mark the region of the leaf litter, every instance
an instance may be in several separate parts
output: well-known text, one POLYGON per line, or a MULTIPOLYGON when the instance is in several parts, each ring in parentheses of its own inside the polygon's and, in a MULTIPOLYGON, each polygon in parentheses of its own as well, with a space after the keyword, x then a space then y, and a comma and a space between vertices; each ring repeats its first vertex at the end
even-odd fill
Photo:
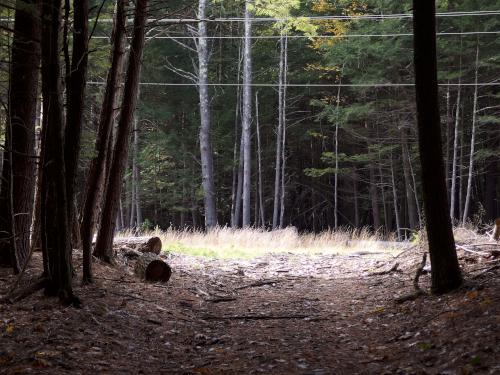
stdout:
MULTIPOLYGON (((424 374, 500 374, 500 285, 498 259, 490 259, 470 252, 458 251, 466 283, 458 291, 442 296, 422 295, 413 300, 396 304, 397 298, 413 290, 413 278, 423 255, 414 249, 397 256, 381 253, 372 254, 330 255, 271 254, 252 260, 221 260, 173 254, 166 258, 174 273, 167 284, 149 284, 134 277, 132 265, 122 262, 112 268, 96 260, 94 270, 96 278, 94 285, 84 286, 75 278, 75 293, 84 301, 81 309, 61 306, 55 299, 44 297, 41 291, 14 304, 0 304, 0 374, 138 373, 151 374, 424 374)), ((24 287, 40 275, 41 254, 35 254, 25 277, 24 287)), ((5 295, 15 279, 6 269, 0 269, 0 295, 5 295)), ((75 250, 74 261, 77 274, 81 274, 81 253, 75 250)), ((430 287, 429 273, 420 277, 420 287, 426 290, 430 287)))

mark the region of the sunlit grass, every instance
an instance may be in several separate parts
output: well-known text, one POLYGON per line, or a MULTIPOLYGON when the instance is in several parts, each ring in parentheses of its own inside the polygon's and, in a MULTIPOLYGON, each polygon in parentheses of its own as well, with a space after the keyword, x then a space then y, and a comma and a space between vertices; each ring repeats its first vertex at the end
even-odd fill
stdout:
MULTIPOLYGON (((366 228, 361 229, 341 228, 335 231, 330 230, 315 234, 316 233, 299 234, 293 227, 272 231, 251 228, 245 229, 233 229, 226 227, 219 227, 206 233, 198 230, 170 230, 164 231, 156 230, 146 234, 161 237, 164 252, 180 253, 188 255, 227 259, 232 258, 250 259, 272 253, 285 253, 315 255, 324 254, 335 254, 339 255, 360 252, 400 252, 402 247, 394 246, 391 242, 383 241, 382 236, 377 233, 373 233, 366 228)), ((127 232, 120 235, 127 235, 127 232)))

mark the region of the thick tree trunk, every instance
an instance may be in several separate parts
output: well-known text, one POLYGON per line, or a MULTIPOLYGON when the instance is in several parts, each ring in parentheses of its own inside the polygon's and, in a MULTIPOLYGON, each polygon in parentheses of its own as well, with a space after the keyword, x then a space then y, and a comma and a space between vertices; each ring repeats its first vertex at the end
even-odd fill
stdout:
POLYGON ((80 304, 72 292, 71 241, 71 231, 68 218, 68 200, 72 201, 73 197, 67 197, 66 187, 63 132, 64 128, 59 55, 59 35, 61 23, 61 0, 44 0, 42 9, 42 26, 43 30, 42 47, 42 86, 45 119, 44 123, 46 140, 43 152, 43 162, 44 168, 42 186, 42 248, 47 255, 48 267, 46 274, 48 280, 46 284, 45 293, 52 296, 58 296, 66 303, 80 304))
POLYGON ((413 0, 414 56, 418 129, 424 203, 424 207, 432 270, 432 291, 436 293, 444 293, 456 288, 461 284, 462 280, 456 252, 449 212, 442 152, 440 121, 437 79, 435 1, 427 1, 413 0))
POLYGON ((97 203, 102 192, 104 183, 104 175, 108 154, 109 143, 112 135, 112 129, 114 113, 114 109, 116 105, 116 94, 119 83, 118 79, 123 68, 125 43, 126 7, 128 0, 117 0, 115 17, 114 21, 112 38, 111 67, 108 73, 106 86, 101 111, 97 138, 95 147, 98 155, 92 160, 87 179, 87 185, 83 207, 83 211, 81 227, 81 232, 83 251, 83 278, 84 282, 88 282, 92 281, 91 261, 92 243, 92 239, 96 225, 97 217, 97 203))
POLYGON ((243 207, 242 218, 242 228, 250 227, 251 209, 250 201, 251 197, 251 167, 252 163, 251 154, 251 132, 252 110, 252 58, 251 53, 252 41, 251 37, 252 33, 252 14, 250 10, 250 6, 251 0, 245 0, 245 20, 243 66, 243 97, 242 120, 243 156, 243 184, 242 203, 243 207))
POLYGON ((338 138, 339 122, 340 118, 339 114, 341 86, 339 86, 337 91, 336 108, 337 113, 336 117, 335 128, 334 152, 335 156, 335 160, 334 183, 334 229, 337 229, 338 225, 338 170, 339 166, 338 157, 338 138))
POLYGON ((472 182, 474 171, 474 157, 475 149, 476 127, 477 110, 478 92, 478 81, 479 59, 479 44, 477 44, 476 50, 475 73, 475 83, 473 105, 472 122, 471 137, 470 146, 469 163, 466 196, 463 215, 462 220, 462 225, 465 225, 467 220, 468 219, 472 196, 472 182))
MULTIPOLYGON (((202 21, 198 23, 198 35, 199 37, 197 46, 198 60, 198 81, 200 116, 200 130, 199 134, 202 175, 202 183, 204 194, 205 222, 205 228, 209 230, 217 226, 217 218, 215 192, 213 157, 211 142, 211 124, 210 101, 208 86, 208 71, 209 55, 207 33, 207 21, 202 21)), ((198 18, 202 20, 206 20, 206 12, 207 0, 199 0, 198 14, 198 18)))
MULTIPOLYGON (((239 174, 241 162, 242 161, 241 156, 238 159, 239 151, 238 145, 241 145, 241 137, 238 136, 239 134, 238 130, 240 125, 239 119, 240 107, 240 98, 241 96, 240 87, 238 84, 236 93, 235 119, 234 128, 234 139, 233 154, 232 183, 231 206, 231 227, 236 228, 238 225, 238 218, 236 215, 236 211, 238 204, 237 195, 239 180, 239 174)), ((238 83, 240 82, 241 60, 241 44, 238 49, 238 56, 237 79, 238 83)))
POLYGON ((133 117, 137 102, 137 97, 145 38, 145 30, 147 19, 147 0, 137 0, 135 10, 133 33, 126 79, 117 135, 110 172, 108 184, 104 195, 105 199, 103 207, 102 218, 97 238, 95 249, 95 255, 107 262, 112 262, 112 245, 118 207, 118 201, 121 194, 123 174, 125 170, 130 142, 130 136, 133 121, 133 117))
POLYGON ((32 219, 35 167, 35 126, 37 102, 40 54, 40 31, 39 0, 17 0, 16 9, 12 50, 9 92, 4 154, 0 199, 0 265, 12 266, 16 273, 22 269, 29 255, 30 243, 30 232, 32 219))

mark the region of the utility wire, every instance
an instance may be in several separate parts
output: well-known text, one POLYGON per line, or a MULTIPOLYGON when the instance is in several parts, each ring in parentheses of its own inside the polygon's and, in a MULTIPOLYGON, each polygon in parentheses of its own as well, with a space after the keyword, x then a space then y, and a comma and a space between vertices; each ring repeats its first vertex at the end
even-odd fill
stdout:
MULTIPOLYGON (((315 35, 311 36, 301 35, 287 35, 287 39, 314 39, 318 38, 323 39, 340 39, 345 38, 368 37, 380 38, 387 37, 408 37, 413 36, 413 33, 389 33, 387 34, 356 34, 334 35, 315 35)), ((153 36, 151 37, 146 37, 147 40, 158 39, 245 39, 245 36, 209 36, 205 37, 191 36, 153 36)), ((500 34, 500 31, 471 31, 469 32, 439 32, 435 35, 442 36, 453 36, 476 35, 491 35, 500 34)), ((279 39, 283 36, 277 35, 264 35, 260 36, 252 36, 249 38, 258 40, 275 39, 279 39)), ((110 37, 104 36, 95 36, 91 39, 110 39, 110 37)))
MULTIPOLYGON (((310 83, 312 84, 287 83, 286 87, 355 87, 414 87, 415 83, 371 83, 349 84, 320 84, 310 83)), ((150 82, 141 82, 140 85, 145 86, 201 86, 197 83, 172 83, 150 82)), ((240 83, 209 83, 205 86, 232 87, 242 87, 246 85, 240 83)), ((443 87, 466 86, 476 86, 476 83, 439 83, 438 85, 443 87)), ((278 87, 280 84, 268 83, 253 83, 248 86, 257 87, 278 87)), ((488 82, 486 83, 477 83, 477 86, 500 86, 500 82, 488 82)), ((106 81, 88 81, 87 85, 105 85, 106 81)))
MULTIPOLYGON (((372 14, 350 15, 320 16, 299 16, 287 18, 272 18, 270 17, 252 18, 252 22, 275 22, 286 21, 292 19, 300 19, 313 21, 318 20, 320 21, 325 20, 377 20, 400 19, 408 19, 413 17, 413 13, 396 13, 394 14, 372 14)), ((215 17, 206 19, 194 18, 152 18, 148 19, 148 22, 153 23, 179 24, 188 23, 196 23, 201 21, 210 22, 244 22, 244 17, 215 17)), ((453 17, 476 16, 489 16, 500 15, 500 10, 485 10, 483 11, 478 10, 474 11, 437 12, 435 17, 453 17)), ((102 18, 98 20, 98 22, 107 23, 113 23, 113 18, 102 18)), ((13 22, 14 18, 0 18, 0 22, 13 22)))

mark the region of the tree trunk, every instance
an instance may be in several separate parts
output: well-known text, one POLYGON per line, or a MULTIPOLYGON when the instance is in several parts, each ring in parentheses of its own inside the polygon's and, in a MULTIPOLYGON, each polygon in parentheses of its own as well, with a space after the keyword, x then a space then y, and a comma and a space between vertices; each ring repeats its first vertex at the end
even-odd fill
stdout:
MULTIPOLYGON (((232 183, 231 206, 231 227, 236 228, 238 225, 238 219, 236 215, 236 211, 238 204, 237 195, 239 179, 239 176, 241 156, 238 159, 238 145, 241 144, 241 140, 238 136, 239 123, 240 101, 241 94, 240 91, 240 87, 238 84, 236 93, 235 119, 234 128, 234 135, 233 158, 233 163, 232 174, 233 178, 232 183)), ((238 49, 238 57, 237 78, 237 82, 239 83, 240 78, 241 62, 241 44, 238 49)))
POLYGON ((252 14, 250 10, 250 6, 251 0, 245 0, 244 46, 243 67, 243 95, 242 126, 243 148, 243 185, 242 202, 243 206, 242 219, 242 228, 250 227, 251 209, 250 201, 251 195, 251 166, 252 162, 251 155, 251 132, 252 110, 252 90, 251 86, 252 82, 252 62, 251 49, 252 41, 251 37, 252 31, 252 14))
POLYGON ((35 167, 35 126, 37 103, 40 50, 39 38, 40 34, 39 9, 40 0, 17 0, 16 5, 12 50, 9 93, 8 102, 3 166, 0 199, 0 265, 11 266, 17 274, 24 266, 29 254, 30 244, 30 232, 32 219, 35 167))
POLYGON ((454 127, 454 141, 453 146, 452 169, 451 183, 450 198, 450 217, 453 223, 455 219, 456 205, 456 194, 457 196, 456 187, 457 174, 456 176, 457 168, 457 162, 458 144, 459 132, 460 110, 461 88, 460 83, 461 77, 459 77, 459 83, 457 95, 456 107, 454 127))
POLYGON ((133 117, 137 102, 137 95, 139 87, 139 82, 145 38, 145 30, 147 19, 147 0, 137 0, 135 10, 133 33, 126 79, 116 140, 110 172, 108 184, 106 188, 101 223, 98 234, 95 249, 95 255, 103 260, 107 262, 112 262, 112 246, 113 238, 116 222, 116 217, 118 206, 118 200, 121 194, 123 176, 127 161, 133 117))
POLYGON ((263 200, 263 186, 262 173, 261 150, 260 125, 259 122, 259 107, 258 92, 256 92, 255 97, 255 114, 256 126, 257 144, 258 166, 258 193, 259 211, 261 227, 265 228, 266 224, 265 223, 264 207, 263 200))
MULTIPOLYGON (((88 58, 88 27, 89 7, 88 0, 73 0, 73 7, 74 20, 73 31, 73 40, 70 75, 65 79, 68 79, 66 122, 65 135, 64 137, 65 147, 66 187, 68 200, 68 213, 69 227, 73 228, 75 224, 78 228, 78 221, 73 223, 74 219, 78 216, 75 210, 74 199, 74 195, 77 173, 83 123, 84 97, 86 85, 88 58)), ((73 247, 78 247, 75 243, 73 247)))
POLYGON ((408 144, 408 129, 404 127, 401 130, 402 162, 405 186, 406 197, 408 210, 409 228, 413 230, 418 228, 418 218, 415 197, 413 193, 411 176, 410 175, 409 155, 408 144))
POLYGON ((73 197, 67 197, 66 188, 64 149, 64 140, 63 136, 64 128, 59 55, 59 35, 61 23, 61 0, 44 0, 42 10, 42 88, 44 105, 45 146, 43 153, 43 162, 44 168, 42 186, 42 248, 47 255, 48 267, 46 271, 47 281, 45 291, 46 295, 57 296, 66 303, 79 304, 78 300, 73 294, 72 288, 71 245, 71 231, 68 218, 68 200, 72 202, 73 197))
POLYGON ((432 270, 432 291, 436 293, 444 293, 456 288, 461 284, 462 280, 456 252, 449 212, 442 152, 437 76, 436 47, 436 40, 435 1, 427 1, 413 0, 414 54, 417 116, 422 179, 426 225, 432 270))
POLYGON ((282 153, 281 146, 282 148, 283 125, 283 100, 284 56, 284 37, 280 36, 280 55, 278 85, 278 125, 276 133, 276 143, 275 166, 274 196, 273 213, 273 221, 272 228, 277 229, 279 225, 280 196, 281 186, 280 187, 281 179, 281 163, 282 153))
POLYGON ((339 86, 337 92, 336 107, 337 115, 336 113, 335 132, 335 144, 334 148, 335 160, 334 185, 334 229, 337 229, 338 225, 338 169, 339 165, 338 160, 338 137, 339 123, 340 115, 339 117, 340 98, 341 86, 339 86))
POLYGON ((476 130, 477 106, 478 96, 478 84, 479 56, 479 43, 477 43, 476 51, 475 72, 475 79, 472 120, 471 139, 470 145, 469 164, 467 185, 466 196, 463 215, 462 220, 462 225, 465 225, 469 215, 470 205, 471 200, 472 196, 472 185, 474 161, 475 146, 476 130))
POLYGON ((136 118, 134 118, 134 148, 133 152, 134 152, 133 156, 134 160, 134 168, 133 175, 135 191, 134 190, 135 195, 136 227, 140 228, 143 222, 140 198, 140 175, 138 163, 139 145, 139 132, 138 123, 136 118))
POLYGON ((282 228, 284 227, 285 199, 286 191, 286 177, 285 173, 286 159, 286 129, 287 131, 286 112, 287 88, 288 57, 288 39, 285 34, 284 47, 283 77, 283 94, 282 98, 283 102, 282 109, 283 112, 282 117, 282 135, 281 158, 281 185, 280 208, 280 214, 279 227, 282 228))
POLYGON ((372 210, 373 228, 376 233, 380 228, 380 214, 378 202, 377 190, 377 186, 376 182, 375 177, 374 167, 370 165, 369 170, 370 183, 369 187, 369 191, 371 202, 372 210))
POLYGON ((391 156, 390 160, 391 174, 391 180, 392 184, 394 215, 395 213, 396 229, 397 238, 400 242, 402 240, 401 231, 400 216, 399 218, 398 200, 397 191, 394 174, 394 169, 392 155, 391 156))
POLYGON ((207 0, 199 0, 198 17, 202 21, 198 23, 198 41, 197 45, 198 61, 198 86, 200 105, 200 123, 201 121, 199 136, 202 173, 202 183, 204 194, 205 224, 206 231, 217 226, 217 218, 215 192, 213 157, 211 142, 211 124, 210 101, 208 86, 208 71, 209 55, 207 33, 206 10, 207 0))
POLYGON ((83 251, 83 278, 84 282, 91 282, 92 278, 91 261, 92 239, 96 225, 97 217, 97 203, 102 193, 104 182, 104 172, 106 168, 106 159, 111 156, 108 154, 109 142, 111 138, 114 113, 114 109, 116 105, 116 95, 118 84, 118 79, 123 68, 125 43, 126 7, 128 0, 117 0, 115 16, 112 35, 113 47, 111 54, 111 65, 108 75, 100 117, 98 132, 95 148, 98 154, 91 162, 87 180, 81 227, 81 232, 83 251))
POLYGON ((358 194, 358 175, 356 169, 354 165, 354 170, 352 178, 353 188, 353 192, 354 208, 353 206, 354 212, 354 225, 357 229, 360 225, 359 207, 358 194))

